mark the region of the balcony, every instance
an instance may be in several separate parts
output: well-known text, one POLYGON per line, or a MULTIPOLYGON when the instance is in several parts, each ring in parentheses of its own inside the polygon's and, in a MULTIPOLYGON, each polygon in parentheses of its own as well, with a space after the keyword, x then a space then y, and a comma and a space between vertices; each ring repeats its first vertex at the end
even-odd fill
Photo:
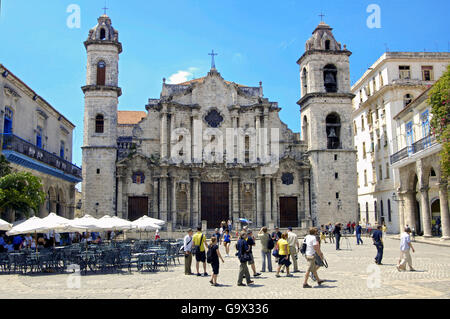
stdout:
POLYGON ((435 144, 436 144, 436 138, 434 135, 430 135, 401 150, 390 157, 390 159, 391 165, 400 161, 417 153, 421 151, 429 148, 435 144))
POLYGON ((75 165, 29 142, 24 140, 17 136, 12 134, 0 134, 0 138, 3 152, 9 161, 58 177, 74 182, 80 182, 82 177, 82 170, 75 165))

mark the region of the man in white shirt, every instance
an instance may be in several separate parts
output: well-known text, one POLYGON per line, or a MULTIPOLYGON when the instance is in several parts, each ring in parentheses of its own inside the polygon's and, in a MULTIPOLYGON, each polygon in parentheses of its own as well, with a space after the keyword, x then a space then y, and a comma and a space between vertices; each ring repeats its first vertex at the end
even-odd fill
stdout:
POLYGON ((192 263, 192 253, 191 253, 193 242, 193 230, 189 229, 187 234, 184 238, 184 242, 183 249, 185 256, 185 275, 192 275, 191 267, 192 263))
POLYGON ((412 266, 412 259, 410 254, 410 250, 415 251, 411 243, 411 237, 410 239, 411 230, 409 227, 405 227, 405 232, 401 234, 400 247, 400 260, 398 265, 396 266, 398 271, 405 270, 406 270, 406 265, 407 263, 411 271, 415 271, 415 270, 412 266))
POLYGON ((299 272, 298 267, 298 261, 297 263, 298 256, 297 254, 299 249, 298 236, 292 231, 292 227, 288 227, 288 237, 287 239, 289 247, 290 254, 292 258, 292 260, 294 267, 294 273, 299 272))
POLYGON ((303 288, 312 288, 308 285, 308 281, 311 271, 317 280, 319 287, 324 281, 320 279, 317 273, 318 266, 317 268, 315 261, 315 254, 317 253, 318 256, 323 259, 323 254, 321 251, 319 243, 316 238, 317 230, 315 227, 311 227, 309 231, 309 235, 306 236, 304 242, 306 245, 306 250, 305 255, 308 265, 307 271, 306 272, 304 281, 303 288))

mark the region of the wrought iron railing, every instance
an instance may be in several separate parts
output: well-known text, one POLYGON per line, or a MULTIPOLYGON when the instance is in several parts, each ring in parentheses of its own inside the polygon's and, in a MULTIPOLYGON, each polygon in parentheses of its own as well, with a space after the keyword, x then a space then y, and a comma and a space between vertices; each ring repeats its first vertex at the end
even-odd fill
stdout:
POLYGON ((393 164, 405 158, 413 155, 421 151, 430 147, 436 143, 436 137, 433 135, 428 135, 428 136, 401 150, 390 157, 390 161, 392 165, 393 164))
POLYGON ((77 177, 82 179, 82 170, 75 165, 33 144, 13 134, 0 134, 1 145, 3 150, 9 150, 17 152, 26 156, 37 160, 43 163, 51 166, 65 172, 66 173, 77 177))

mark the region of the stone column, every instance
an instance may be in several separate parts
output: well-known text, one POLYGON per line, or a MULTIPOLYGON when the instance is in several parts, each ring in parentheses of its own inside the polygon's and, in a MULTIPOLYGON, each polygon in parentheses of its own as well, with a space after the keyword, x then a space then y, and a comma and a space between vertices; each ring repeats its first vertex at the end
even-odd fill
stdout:
MULTIPOLYGON (((173 137, 172 135, 175 129, 175 117, 174 113, 170 113, 169 116, 170 121, 169 122, 168 142, 168 158, 171 158, 172 156, 172 150, 174 143, 178 142, 176 140, 172 141, 173 137)), ((176 225, 172 226, 175 227, 175 226, 176 225)))
POLYGON ((265 213, 264 211, 265 217, 265 221, 264 225, 267 226, 272 222, 271 202, 271 180, 270 176, 265 176, 264 181, 265 179, 265 203, 264 207, 265 213))
POLYGON ((305 220, 309 220, 311 219, 310 202, 310 195, 309 188, 310 182, 310 178, 309 176, 303 178, 303 183, 304 193, 303 191, 304 197, 304 206, 305 216, 305 220))
POLYGON ((411 229, 414 228, 417 230, 416 227, 415 204, 416 206, 415 196, 415 192, 413 191, 407 191, 405 195, 405 202, 404 214, 405 222, 411 229))
POLYGON ((270 161, 270 146, 269 142, 270 142, 269 138, 270 134, 269 122, 269 118, 267 113, 265 113, 263 118, 264 120, 264 127, 263 142, 264 148, 262 154, 262 160, 266 163, 270 161))
POLYGON ((167 112, 163 111, 162 111, 160 116, 161 120, 160 129, 160 146, 161 148, 160 153, 161 159, 163 159, 167 158, 167 112))
POLYGON ((236 222, 239 218, 239 177, 237 176, 232 176, 232 215, 233 221, 236 222))
POLYGON ((400 193, 400 191, 398 194, 399 198, 396 202, 398 210, 399 218, 399 231, 400 235, 404 230, 405 225, 405 197, 404 193, 400 193))
POLYGON ((261 148, 261 143, 260 138, 261 140, 260 129, 261 125, 260 124, 260 113, 258 109, 255 112, 255 120, 256 138, 256 160, 258 160, 258 158, 261 158, 261 153, 262 155, 261 148))
POLYGON ((167 222, 168 220, 167 211, 168 213, 167 200, 167 174, 162 174, 160 180, 160 196, 159 200, 160 214, 160 218, 165 221, 167 222))
POLYGON ((198 226, 200 224, 199 211, 199 177, 197 176, 192 176, 193 183, 192 190, 192 220, 194 228, 198 226))
POLYGON ((177 225, 177 207, 176 203, 177 195, 176 197, 177 189, 177 184, 176 179, 175 177, 171 177, 171 206, 172 226, 172 230, 175 230, 177 225))
POLYGON ((424 187, 420 189, 421 197, 421 212, 423 228, 424 233, 423 236, 426 237, 432 237, 431 222, 431 212, 429 200, 429 195, 428 191, 429 189, 428 187, 424 187))
POLYGON ((117 195, 117 201, 116 206, 117 204, 116 212, 117 210, 117 216, 120 218, 124 218, 123 209, 123 185, 122 176, 119 174, 117 174, 117 179, 118 183, 117 188, 118 186, 117 195))
POLYGON ((274 223, 278 225, 278 221, 279 217, 277 203, 278 199, 277 188, 277 178, 273 178, 272 181, 272 217, 271 224, 270 222, 267 226, 271 229, 275 228, 274 227, 274 223))
POLYGON ((159 179, 155 178, 153 180, 153 197, 152 214, 152 218, 160 219, 160 217, 158 213, 159 211, 158 191, 158 180, 159 179))
POLYGON ((442 183, 442 181, 439 185, 439 196, 440 202, 441 220, 442 240, 450 240, 450 217, 449 213, 448 196, 448 187, 447 183, 442 183))
POLYGON ((263 214, 262 187, 262 178, 263 177, 259 176, 255 179, 257 180, 256 187, 256 201, 257 221, 257 227, 262 227, 264 222, 263 218, 263 214))

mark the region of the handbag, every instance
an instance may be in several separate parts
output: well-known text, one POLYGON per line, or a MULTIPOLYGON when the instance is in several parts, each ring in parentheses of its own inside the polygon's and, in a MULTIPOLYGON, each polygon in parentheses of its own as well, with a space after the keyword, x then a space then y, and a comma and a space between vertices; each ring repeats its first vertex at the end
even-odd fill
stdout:
POLYGON ((275 258, 279 258, 279 253, 278 242, 275 246, 275 247, 272 252, 272 254, 275 258))
POLYGON ((314 254, 315 260, 315 262, 316 266, 321 267, 323 267, 328 268, 328 264, 325 258, 322 259, 317 253, 314 254))
POLYGON ((200 246, 201 245, 203 241, 203 235, 204 237, 203 233, 201 237, 200 244, 200 245, 196 245, 193 246, 191 250, 191 252, 194 256, 195 255, 200 252, 200 246))

